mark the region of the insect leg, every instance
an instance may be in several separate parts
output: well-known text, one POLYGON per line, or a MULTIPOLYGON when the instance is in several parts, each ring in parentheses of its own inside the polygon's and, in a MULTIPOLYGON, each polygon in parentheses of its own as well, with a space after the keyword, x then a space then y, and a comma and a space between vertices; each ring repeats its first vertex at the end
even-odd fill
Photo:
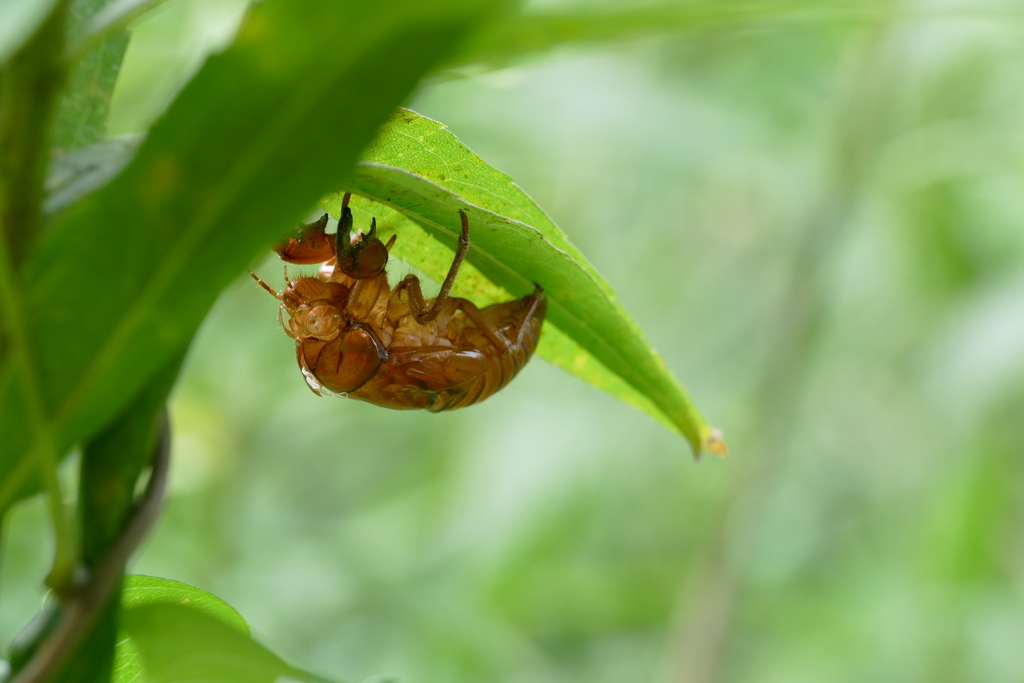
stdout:
MULTIPOLYGON (((462 227, 457 249, 453 262, 437 296, 429 310, 424 311, 422 293, 419 289, 419 282, 414 277, 415 285, 415 292, 418 296, 420 306, 419 309, 413 308, 418 323, 425 324, 434 320, 439 315, 452 287, 460 267, 466 257, 470 245, 469 236, 469 222, 465 211, 459 210, 462 227)), ((407 285, 408 277, 399 285, 409 287, 410 291, 410 303, 412 303, 414 291, 412 284, 407 285)))
POLYGON ((263 288, 273 296, 278 299, 282 298, 278 293, 254 273, 252 271, 248 271, 251 277, 263 288))
POLYGON ((348 254, 351 249, 350 237, 353 224, 353 217, 349 205, 351 194, 347 192, 343 195, 341 211, 338 223, 336 235, 335 251, 335 255, 348 254))
MULTIPOLYGON (((546 298, 542 288, 536 284, 533 294, 518 300, 494 305, 481 309, 470 301, 460 298, 452 298, 457 310, 462 310, 466 316, 494 345, 500 351, 508 354, 519 353, 525 349, 524 344, 528 344, 526 335, 533 323, 542 321, 546 310, 546 298), (516 320, 515 335, 510 338, 503 330, 509 326, 498 321, 506 322, 516 320)), ((532 351, 532 346, 527 352, 527 357, 532 351)), ((531 344, 537 343, 535 338, 531 344)))
MULTIPOLYGON (((510 353, 513 349, 509 341, 501 331, 496 327, 492 321, 483 316, 479 308, 469 300, 455 296, 456 310, 462 310, 480 331, 503 353, 510 353)), ((522 332, 520 329, 519 339, 517 343, 521 342, 522 332)))
POLYGON ((545 295, 540 285, 535 283, 535 288, 532 300, 529 307, 523 316, 517 332, 515 346, 520 347, 523 343, 525 333, 531 320, 540 306, 546 306, 545 295))
POLYGON ((393 241, 385 245, 377 238, 376 218, 371 218, 370 230, 362 234, 359 240, 353 244, 351 236, 353 225, 353 215, 349 207, 350 193, 346 193, 343 198, 341 214, 335 238, 336 266, 339 271, 348 277, 358 280, 375 278, 384 271, 388 261, 388 253, 393 241))
POLYGON ((408 307, 413 317, 417 322, 421 322, 421 316, 425 313, 426 304, 423 296, 420 282, 416 275, 408 274, 393 290, 394 296, 400 297, 402 290, 406 290, 408 294, 408 307))

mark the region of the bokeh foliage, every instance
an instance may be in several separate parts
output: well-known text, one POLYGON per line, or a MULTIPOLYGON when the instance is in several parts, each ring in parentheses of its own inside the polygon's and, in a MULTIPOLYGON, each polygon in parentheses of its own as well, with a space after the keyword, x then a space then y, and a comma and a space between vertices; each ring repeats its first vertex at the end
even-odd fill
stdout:
MULTIPOLYGON (((787 8, 590 51, 543 53, 498 72, 431 84, 409 105, 446 124, 487 161, 511 175, 543 206, 606 277, 667 359, 729 434, 734 456, 723 463, 686 464, 672 435, 550 367, 533 363, 514 385, 482 406, 451 415, 397 415, 311 396, 295 372, 290 346, 273 321, 274 302, 250 282, 240 282, 216 305, 193 350, 173 406, 179 445, 172 499, 161 527, 137 564, 137 571, 182 579, 220 595, 244 615, 257 637, 311 668, 355 678, 383 672, 423 681, 1006 681, 1024 678, 1018 644, 1024 636, 1023 462, 1024 288, 1020 62, 1023 18, 1014 2, 879 4, 869 17, 820 12, 796 22, 787 8)), ((134 132, 132 107, 151 112, 142 65, 175 46, 173 24, 186 25, 197 4, 174 3, 136 28, 114 114, 115 132, 134 132)), ((34 607, 40 509, 30 505, 11 520, 3 592, 5 638, 34 607)), ((258 270, 270 278, 280 267, 270 260, 258 270)))

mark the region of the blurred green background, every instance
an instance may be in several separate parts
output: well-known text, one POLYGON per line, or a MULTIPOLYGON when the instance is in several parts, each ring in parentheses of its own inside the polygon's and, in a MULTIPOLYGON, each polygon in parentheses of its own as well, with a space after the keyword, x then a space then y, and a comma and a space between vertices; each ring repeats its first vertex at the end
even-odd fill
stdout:
MULTIPOLYGON (((400 413, 312 395, 295 366, 293 345, 276 324, 276 304, 243 273, 199 332, 174 401, 174 472, 167 512, 132 571, 188 581, 223 598, 248 618, 256 638, 304 666, 355 680, 386 673, 410 682, 598 683, 1023 681, 1024 669, 1024 159, 1024 2, 920 0, 846 12, 832 2, 805 13, 769 3, 756 20, 714 23, 586 49, 560 49, 488 72, 443 76, 425 85, 409 106, 444 123, 487 162, 511 175, 555 219, 607 279, 731 446, 731 458, 693 464, 684 441, 644 415, 538 360, 487 403, 451 414, 400 413)), ((241 0, 173 0, 137 23, 111 114, 111 134, 142 131, 209 52, 228 39, 246 4, 241 0)), ((0 635, 5 643, 38 606, 49 548, 41 546, 42 504, 19 508, 9 529, 0 635)), ((256 269, 274 284, 281 283, 280 265, 270 258, 256 269)))

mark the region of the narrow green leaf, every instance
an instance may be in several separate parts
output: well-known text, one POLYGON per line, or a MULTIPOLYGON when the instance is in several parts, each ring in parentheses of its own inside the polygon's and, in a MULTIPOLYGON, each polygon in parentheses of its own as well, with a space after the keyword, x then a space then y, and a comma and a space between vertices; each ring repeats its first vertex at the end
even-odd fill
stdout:
MULTIPOLYGON (((60 453, 47 419, 47 401, 36 376, 36 350, 28 328, 34 312, 23 296, 25 263, 45 223, 42 209, 50 147, 50 132, 65 68, 61 58, 66 35, 66 2, 54 5, 35 32, 3 67, 0 96, 0 364, 17 402, 3 401, 5 417, 29 432, 35 443, 31 458, 22 458, 12 469, 25 478, 31 474, 45 489, 55 541, 54 561, 47 579, 51 586, 63 586, 69 584, 74 568, 74 547, 57 472, 60 453)), ((17 492, 21 483, 0 478, 0 493, 17 492)), ((0 443, 11 446, 4 437, 0 430, 0 443)), ((7 506, 0 497, 0 512, 7 506)))
MULTIPOLYGON (((123 29, 119 31, 111 31, 91 44, 90 48, 76 53, 71 64, 71 68, 59 107, 54 130, 53 144, 58 150, 67 151, 100 141, 105 137, 106 123, 109 104, 129 39, 127 31, 123 29)), ((109 4, 109 0, 75 0, 70 8, 69 36, 72 41, 82 33, 89 21, 109 4)))
POLYGON ((577 9, 516 14, 490 23, 485 30, 476 33, 446 65, 450 68, 473 66, 495 68, 560 47, 591 47, 669 33, 693 33, 756 23, 760 27, 767 25, 790 25, 795 22, 877 21, 891 9, 885 3, 859 3, 848 5, 825 4, 814 0, 791 1, 733 2, 727 3, 705 2, 683 4, 676 2, 659 5, 624 6, 611 9, 577 9))
MULTIPOLYGON (((723 445, 716 431, 707 425, 684 390, 622 306, 609 286, 552 221, 511 178, 487 165, 441 124, 404 109, 395 116, 359 165, 347 187, 360 195, 390 207, 406 219, 395 253, 433 277, 442 277, 452 259, 421 243, 412 251, 402 245, 410 222, 418 225, 451 250, 460 229, 459 210, 465 210, 470 218, 472 247, 467 258, 480 276, 517 297, 541 284, 549 298, 548 322, 538 353, 567 370, 666 421, 686 437, 696 453, 721 452, 723 445)), ((469 271, 460 282, 461 290, 486 304, 509 296, 469 271)), ((391 215, 380 227, 394 229, 396 215, 391 215)), ((336 210, 337 196, 325 205, 336 210)))
POLYGON ((80 33, 73 42, 70 48, 71 54, 75 56, 82 54, 94 47, 109 36, 117 33, 127 28, 131 22, 168 0, 108 0, 99 10, 92 14, 80 33))
MULTIPOLYGON (((218 293, 329 189, 338 188, 377 129, 423 75, 482 15, 477 3, 404 0, 383 5, 327 0, 272 0, 256 5, 231 49, 212 57, 160 120, 124 171, 110 183, 59 213, 25 268, 38 377, 62 452, 94 432, 118 413, 170 357, 183 351, 218 293)), ((33 489, 22 464, 30 443, 29 432, 7 412, 0 413, 0 509, 33 489)), ((0 405, 16 405, 19 401, 8 358, 0 368, 0 405)))
POLYGON ((59 157, 50 167, 46 185, 47 197, 44 207, 47 213, 53 214, 103 186, 119 174, 131 159, 143 138, 137 135, 132 135, 105 141, 80 148, 59 157))
POLYGON ((0 63, 17 50, 39 25, 56 2, 56 0, 0 0, 0 63))
POLYGON ((43 190, 50 155, 52 127, 66 70, 62 57, 66 35, 67 11, 66 2, 53 6, 34 32, 0 68, 0 188, 0 232, 7 251, 5 270, 20 273, 41 229, 43 190))

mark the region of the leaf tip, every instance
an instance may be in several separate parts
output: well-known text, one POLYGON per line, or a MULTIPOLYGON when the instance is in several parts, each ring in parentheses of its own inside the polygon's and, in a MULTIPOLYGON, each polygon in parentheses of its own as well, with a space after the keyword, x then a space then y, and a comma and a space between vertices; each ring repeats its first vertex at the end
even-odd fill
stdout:
POLYGON ((699 461, 706 452, 716 456, 724 458, 728 456, 728 448, 721 430, 713 427, 709 427, 704 430, 700 440, 700 447, 696 450, 695 459, 699 461))

